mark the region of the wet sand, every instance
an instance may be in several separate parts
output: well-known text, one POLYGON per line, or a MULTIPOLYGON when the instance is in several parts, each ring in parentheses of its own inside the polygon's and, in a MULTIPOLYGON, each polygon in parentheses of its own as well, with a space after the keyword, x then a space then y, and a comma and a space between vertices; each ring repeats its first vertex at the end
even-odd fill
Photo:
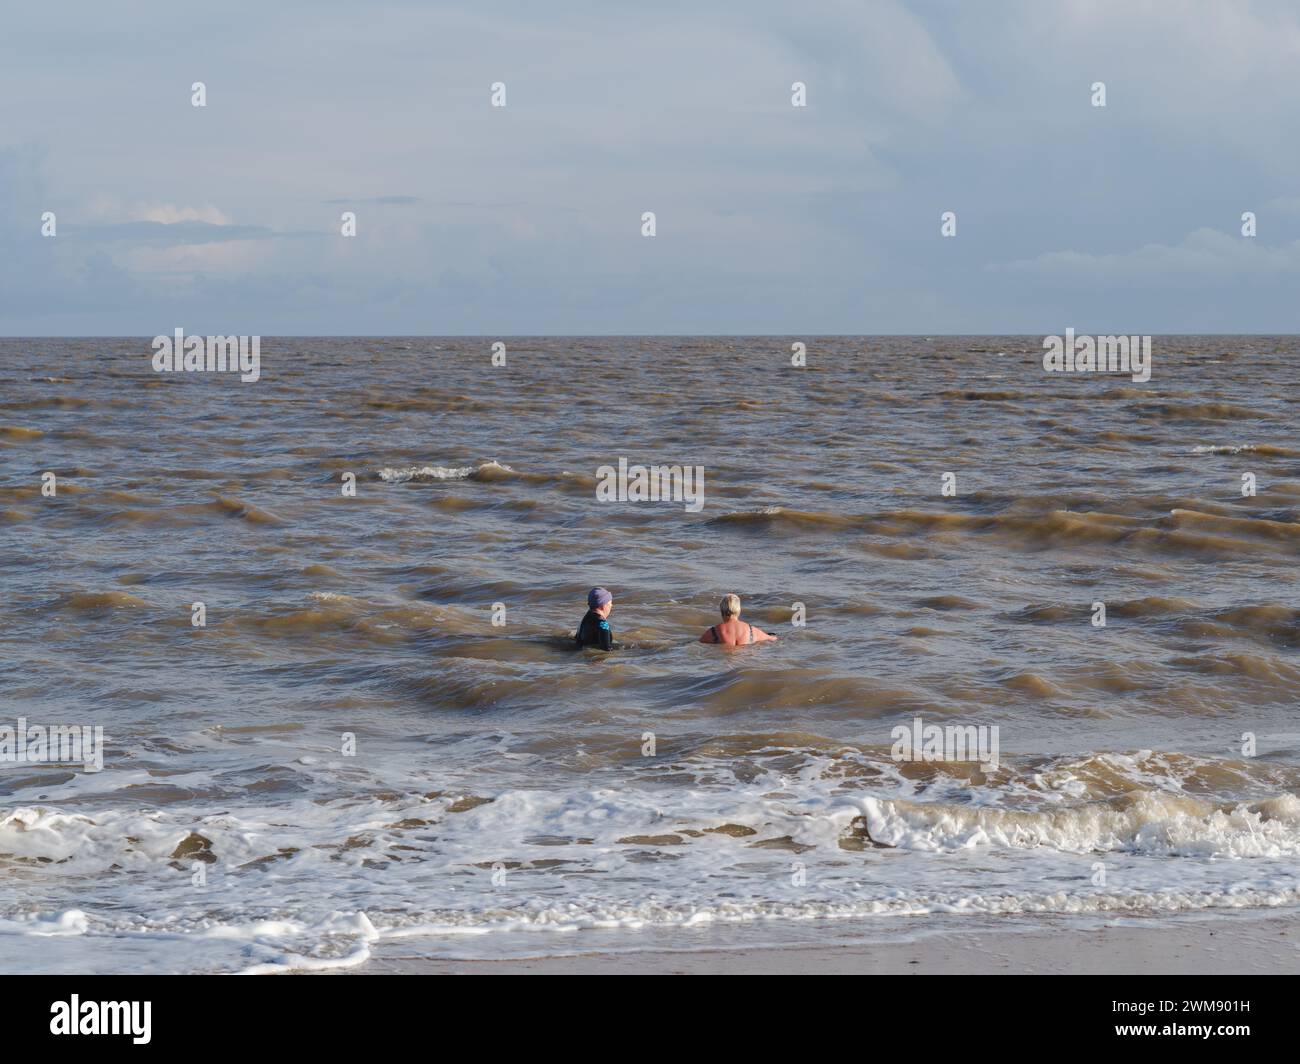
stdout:
POLYGON ((475 975, 522 974, 589 975, 651 974, 740 975, 780 974, 975 975, 1025 974, 1152 975, 1294 974, 1300 970, 1300 915, 1290 913, 1271 916, 1244 916, 1166 924, 1124 923, 1086 930, 1061 922, 1045 923, 1040 930, 1005 931, 992 927, 937 936, 909 943, 846 944, 817 947, 599 953, 497 961, 442 961, 405 957, 379 946, 368 963, 352 970, 349 974, 442 974, 475 975))

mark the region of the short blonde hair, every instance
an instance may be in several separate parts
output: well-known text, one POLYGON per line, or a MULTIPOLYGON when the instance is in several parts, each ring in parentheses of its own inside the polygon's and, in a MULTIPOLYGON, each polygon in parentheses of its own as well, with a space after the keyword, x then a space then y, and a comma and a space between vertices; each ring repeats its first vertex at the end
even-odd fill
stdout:
POLYGON ((734 594, 728 594, 721 600, 720 607, 721 614, 724 618, 740 616, 741 608, 741 603, 739 597, 734 594))

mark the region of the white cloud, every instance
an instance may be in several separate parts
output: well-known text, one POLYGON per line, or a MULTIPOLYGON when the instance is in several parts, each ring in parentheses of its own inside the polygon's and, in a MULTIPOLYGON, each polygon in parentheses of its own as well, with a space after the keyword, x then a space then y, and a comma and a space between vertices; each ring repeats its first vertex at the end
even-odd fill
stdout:
POLYGON ((220 225, 232 224, 231 216, 214 206, 188 206, 171 203, 142 201, 132 202, 101 195, 95 197, 89 202, 85 217, 106 224, 145 221, 169 224, 185 221, 197 221, 220 225))
POLYGON ((1272 247, 1259 243, 1258 239, 1233 235, 1202 227, 1189 234, 1177 245, 1150 243, 1125 252, 1098 254, 1065 250, 1048 252, 1033 258, 990 264, 987 269, 994 271, 1087 282, 1164 285, 1188 280, 1223 281, 1253 277, 1270 277, 1300 271, 1300 241, 1272 247))

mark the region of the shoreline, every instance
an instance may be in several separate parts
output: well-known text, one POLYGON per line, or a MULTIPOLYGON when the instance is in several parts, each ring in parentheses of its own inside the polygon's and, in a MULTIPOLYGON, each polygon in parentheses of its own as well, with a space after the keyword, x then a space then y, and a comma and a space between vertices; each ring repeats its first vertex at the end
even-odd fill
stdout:
POLYGON ((461 975, 537 974, 578 975, 651 974, 864 974, 887 975, 948 974, 1219 975, 1234 974, 1293 974, 1300 971, 1300 912, 1236 915, 1225 918, 1186 918, 1174 922, 1130 920, 1085 928, 1057 918, 1028 927, 984 925, 978 928, 937 931, 911 941, 844 942, 821 945, 726 946, 721 948, 591 951, 552 956, 497 959, 443 959, 401 955, 398 941, 372 943, 372 956, 365 964, 327 974, 438 974, 461 975))

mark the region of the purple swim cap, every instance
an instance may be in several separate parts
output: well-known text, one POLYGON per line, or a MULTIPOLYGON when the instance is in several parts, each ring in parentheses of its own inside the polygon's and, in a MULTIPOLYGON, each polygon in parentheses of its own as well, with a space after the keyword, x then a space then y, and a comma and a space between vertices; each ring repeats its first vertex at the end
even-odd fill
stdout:
POLYGON ((612 594, 606 589, 602 587, 594 587, 589 592, 587 598, 589 607, 593 609, 597 609, 612 601, 612 594))

